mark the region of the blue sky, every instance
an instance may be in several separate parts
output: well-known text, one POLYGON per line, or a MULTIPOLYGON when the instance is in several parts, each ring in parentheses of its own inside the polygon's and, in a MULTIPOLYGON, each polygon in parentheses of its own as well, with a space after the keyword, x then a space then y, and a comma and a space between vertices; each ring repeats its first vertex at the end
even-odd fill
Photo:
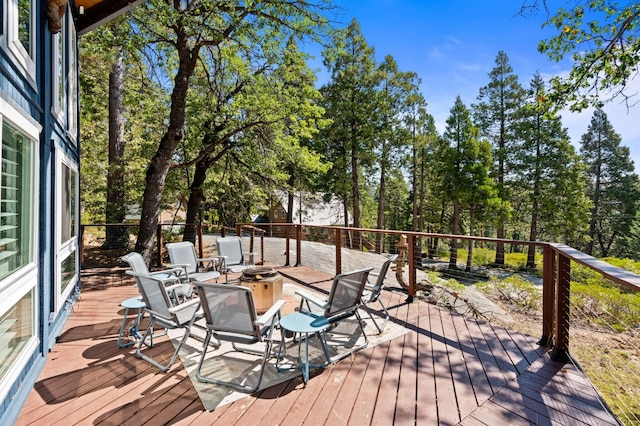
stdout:
MULTIPOLYGON (((377 61, 381 62, 386 54, 393 55, 401 71, 414 71, 422 80, 422 92, 428 104, 429 113, 434 116, 439 131, 443 132, 446 118, 458 94, 467 106, 477 102, 478 90, 489 82, 488 74, 494 66, 497 53, 501 50, 506 52, 521 85, 527 88, 536 70, 546 79, 554 75, 565 73, 572 67, 569 60, 556 64, 537 51, 538 42, 553 35, 552 29, 541 29, 546 15, 523 17, 518 14, 522 0, 498 0, 476 1, 450 0, 333 0, 342 9, 340 20, 346 24, 356 17, 369 46, 374 46, 377 61)), ((622 144, 629 147, 637 170, 640 169, 640 105, 629 109, 614 102, 606 105, 604 109, 616 132, 622 136, 622 144)), ((573 144, 578 148, 581 135, 586 132, 593 110, 578 114, 562 112, 564 126, 568 128, 573 144)), ((565 0, 546 2, 555 8, 568 4, 565 0)), ((640 89, 640 81, 633 81, 634 85, 640 89)), ((322 66, 319 58, 318 63, 311 66, 322 66)), ((327 77, 320 74, 320 80, 327 77)))

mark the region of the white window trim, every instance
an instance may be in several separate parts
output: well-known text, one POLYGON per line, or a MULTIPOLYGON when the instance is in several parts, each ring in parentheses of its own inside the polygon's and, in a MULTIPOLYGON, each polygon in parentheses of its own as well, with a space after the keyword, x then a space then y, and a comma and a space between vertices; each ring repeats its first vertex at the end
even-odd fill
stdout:
POLYGON ((77 50, 77 34, 73 18, 72 13, 65 13, 66 18, 64 34, 66 46, 64 48, 65 52, 64 67, 64 83, 65 95, 63 101, 65 103, 67 122, 66 124, 67 136, 74 144, 77 144, 79 123, 79 104, 78 81, 78 57, 79 53, 77 50))
MULTIPOLYGON (((78 243, 79 227, 79 173, 78 166, 58 147, 56 147, 56 177, 55 181, 57 198, 55 202, 56 208, 56 220, 55 224, 56 232, 55 240, 56 248, 55 283, 55 300, 56 312, 59 312, 64 306, 65 302, 75 286, 68 286, 62 293, 62 264, 69 256, 76 255, 76 265, 78 265, 79 247, 78 243), (63 192, 61 186, 62 168, 63 164, 74 172, 75 180, 75 202, 74 204, 76 221, 74 225, 76 234, 67 241, 61 242, 61 229, 62 199, 61 195, 63 192)), ((70 280, 73 281, 78 281, 78 272, 76 268, 76 272, 70 280)))
MULTIPOLYGON (((33 304, 33 324, 32 337, 27 343, 19 356, 15 361, 11 369, 0 383, 0 399, 4 399, 8 392, 9 388, 8 384, 14 382, 30 358, 32 354, 40 343, 37 332, 39 328, 39 303, 40 297, 37 286, 37 267, 36 263, 38 250, 37 226, 39 219, 39 201, 36 195, 38 191, 33 191, 33 211, 32 234, 33 238, 31 262, 14 272, 0 283, 0 316, 13 306, 25 295, 32 290, 34 295, 33 304)), ((25 114, 11 102, 0 96, 0 129, 5 120, 34 141, 34 172, 33 181, 35 186, 39 181, 38 141, 42 126, 31 117, 25 114)))
POLYGON ((30 0, 31 4, 30 25, 30 36, 31 42, 30 51, 26 50, 19 40, 18 33, 18 0, 9 0, 5 4, 7 9, 6 12, 6 42, 8 50, 12 53, 18 64, 20 65, 26 76, 30 78, 31 83, 35 86, 36 74, 35 54, 36 50, 36 2, 35 0, 30 0))
POLYGON ((16 303, 30 291, 34 290, 33 294, 32 331, 32 336, 25 345, 20 354, 16 359, 4 378, 0 382, 0 399, 5 399, 10 387, 9 384, 14 383, 31 357, 31 355, 37 348, 40 343, 37 330, 39 329, 39 302, 40 297, 36 286, 37 274, 35 270, 31 270, 28 274, 22 276, 20 280, 11 289, 11 291, 0 292, 0 314, 3 314, 13 307, 16 303))
MULTIPOLYGON (((37 185, 39 181, 38 141, 42 126, 33 120, 30 116, 26 116, 10 103, 0 96, 0 130, 5 120, 18 130, 22 132, 34 141, 34 161, 33 165, 34 169, 34 184, 37 185)), ((34 240, 32 245, 31 262, 16 271, 0 282, 0 298, 3 298, 5 290, 14 288, 24 275, 37 268, 36 263, 38 250, 37 225, 39 222, 39 201, 36 195, 39 191, 35 190, 33 194, 33 212, 32 233, 34 240)), ((35 287, 35 278, 33 284, 35 287)), ((0 314, 4 311, 0 310, 0 314)))
POLYGON ((67 67, 65 61, 66 57, 64 53, 65 47, 66 45, 64 37, 66 33, 66 24, 60 32, 52 37, 52 51, 53 55, 52 68, 52 113, 59 123, 63 123, 65 102, 66 102, 65 90, 66 84, 65 72, 67 67), (58 64, 59 55, 62 55, 62 69, 59 71, 58 64), (60 89, 59 84, 60 79, 62 82, 62 86, 60 89), (60 40, 64 41, 62 47, 60 45, 60 40), (59 104, 57 99, 62 98, 59 104), (62 48, 62 52, 60 52, 60 48, 62 48))

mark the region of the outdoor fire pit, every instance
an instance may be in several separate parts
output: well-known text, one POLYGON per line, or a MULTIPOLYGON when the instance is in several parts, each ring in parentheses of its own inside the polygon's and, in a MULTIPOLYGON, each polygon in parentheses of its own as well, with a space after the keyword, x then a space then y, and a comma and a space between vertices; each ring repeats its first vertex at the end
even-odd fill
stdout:
POLYGON ((276 269, 269 267, 257 267, 245 269, 240 279, 240 285, 251 289, 252 291, 256 310, 258 314, 264 313, 278 300, 282 298, 283 279, 281 275, 276 269))

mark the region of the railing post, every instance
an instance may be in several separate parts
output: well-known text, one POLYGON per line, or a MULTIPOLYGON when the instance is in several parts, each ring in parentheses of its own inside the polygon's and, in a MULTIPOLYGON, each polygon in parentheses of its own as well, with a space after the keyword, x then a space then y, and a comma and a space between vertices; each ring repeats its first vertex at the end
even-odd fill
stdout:
POLYGON ((416 294, 416 267, 415 244, 415 234, 408 234, 408 270, 409 276, 408 301, 412 303, 413 298, 416 294))
POLYGON ((334 241, 336 253, 335 252, 336 266, 335 264, 336 275, 340 274, 341 272, 341 232, 339 228, 335 228, 335 234, 334 241))
POLYGON ((162 248, 163 246, 162 229, 162 225, 160 222, 157 226, 157 243, 158 249, 157 247, 158 257, 158 262, 157 266, 161 268, 163 264, 162 262, 163 252, 162 248))
POLYGON ((569 359, 568 353, 569 345, 569 339, 570 305, 570 259, 561 253, 558 253, 557 262, 556 295, 556 300, 555 311, 556 315, 555 324, 555 344, 551 356, 554 361, 567 362, 569 359))
POLYGON ((201 223, 197 223, 196 228, 197 232, 199 255, 200 258, 204 258, 204 249, 203 236, 203 232, 201 223))
POLYGON ((285 265, 283 266, 290 266, 290 226, 286 225, 285 228, 285 265))
POLYGON ((296 225, 296 262, 295 266, 300 266, 302 265, 301 258, 301 249, 302 229, 302 225, 296 225))
POLYGON ((543 282, 542 305, 543 310, 542 317, 542 336, 539 342, 540 345, 549 347, 552 343, 553 330, 554 324, 554 311, 555 289, 554 271, 556 267, 555 263, 555 253, 551 246, 547 244, 543 248, 543 282))

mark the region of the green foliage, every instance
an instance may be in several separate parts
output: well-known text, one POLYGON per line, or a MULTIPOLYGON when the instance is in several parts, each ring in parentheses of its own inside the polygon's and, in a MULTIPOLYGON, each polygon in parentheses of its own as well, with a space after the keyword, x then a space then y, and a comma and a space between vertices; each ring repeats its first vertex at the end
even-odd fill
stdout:
POLYGON ((599 257, 627 255, 623 237, 629 234, 631 226, 638 210, 638 200, 640 196, 640 179, 634 171, 634 165, 628 148, 620 146, 620 136, 615 132, 606 115, 601 109, 596 109, 586 133, 582 137, 580 151, 587 166, 587 175, 588 181, 587 194, 593 202, 591 213, 589 231, 590 240, 584 251, 588 254, 599 257))
POLYGON ((486 294, 504 302, 512 306, 520 312, 525 313, 535 312, 539 309, 541 301, 541 292, 533 283, 518 275, 513 275, 501 280, 495 277, 491 277, 489 281, 476 284, 476 288, 486 294))
POLYGON ((571 281, 571 307, 573 317, 587 326, 596 325, 605 329, 620 332, 640 327, 640 292, 628 291, 610 283, 606 283, 603 279, 590 279, 583 281, 571 281))
MULTIPOLYGON (((558 76, 552 79, 552 92, 549 98, 551 102, 561 106, 569 105, 572 110, 579 111, 589 106, 600 106, 605 102, 618 98, 625 100, 636 93, 629 93, 626 83, 636 74, 640 56, 640 41, 638 34, 640 19, 640 8, 636 2, 631 2, 621 5, 617 1, 603 0, 590 0, 583 2, 575 2, 571 8, 562 8, 550 16, 545 25, 556 30, 556 35, 539 43, 538 50, 557 62, 569 57, 573 62, 572 70, 565 76, 558 76)), ((529 0, 524 3, 533 6, 537 6, 538 0, 529 0)))

